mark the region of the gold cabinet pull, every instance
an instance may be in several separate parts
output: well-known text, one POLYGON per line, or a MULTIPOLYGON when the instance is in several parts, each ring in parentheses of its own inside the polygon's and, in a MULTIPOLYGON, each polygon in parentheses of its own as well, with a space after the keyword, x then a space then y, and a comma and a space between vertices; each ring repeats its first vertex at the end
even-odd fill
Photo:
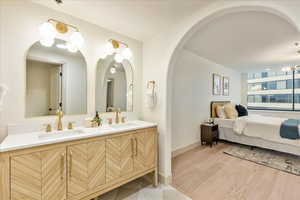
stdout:
POLYGON ((61 180, 65 179, 64 178, 65 164, 65 155, 63 152, 61 155, 61 180))
POLYGON ((72 162, 73 156, 72 150, 71 152, 70 150, 69 164, 69 177, 72 177, 72 169, 73 165, 72 167, 73 164, 73 160, 72 162))
POLYGON ((136 147, 135 156, 138 156, 138 141, 136 137, 135 140, 135 145, 136 147))
POLYGON ((135 153, 135 147, 134 140, 135 139, 131 138, 132 152, 132 157, 134 157, 135 153))

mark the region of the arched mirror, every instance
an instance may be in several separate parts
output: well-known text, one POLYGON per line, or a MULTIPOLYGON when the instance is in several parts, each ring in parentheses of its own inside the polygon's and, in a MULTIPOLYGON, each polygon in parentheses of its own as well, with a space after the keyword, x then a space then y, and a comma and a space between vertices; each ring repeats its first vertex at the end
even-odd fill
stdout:
POLYGON ((96 90, 95 94, 96 110, 100 112, 112 112, 119 108, 121 111, 132 112, 133 110, 133 73, 132 68, 129 62, 125 61, 121 63, 116 63, 111 55, 105 59, 101 59, 98 61, 96 75, 96 90))
POLYGON ((87 76, 86 63, 84 57, 80 51, 74 52, 70 52, 67 48, 66 42, 57 38, 51 47, 45 47, 39 42, 34 43, 30 48, 27 54, 26 61, 26 110, 25 117, 33 117, 55 115, 58 109, 62 109, 65 115, 78 115, 87 113, 87 76))

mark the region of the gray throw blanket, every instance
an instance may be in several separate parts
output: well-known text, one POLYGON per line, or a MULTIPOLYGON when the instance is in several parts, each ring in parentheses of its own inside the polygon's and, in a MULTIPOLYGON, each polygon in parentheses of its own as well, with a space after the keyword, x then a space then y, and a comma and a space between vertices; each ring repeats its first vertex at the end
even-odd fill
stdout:
POLYGON ((294 139, 300 139, 299 130, 298 128, 300 123, 300 120, 294 119, 287 119, 289 120, 285 120, 281 125, 280 130, 280 136, 283 138, 296 140, 294 139))

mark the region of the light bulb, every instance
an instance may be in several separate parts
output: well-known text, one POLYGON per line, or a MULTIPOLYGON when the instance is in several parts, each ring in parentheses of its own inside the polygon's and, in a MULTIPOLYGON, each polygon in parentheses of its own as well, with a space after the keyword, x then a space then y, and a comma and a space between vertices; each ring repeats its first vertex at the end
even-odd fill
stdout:
POLYGON ((53 24, 50 23, 50 22, 46 22, 42 24, 39 28, 39 30, 41 34, 44 38, 50 39, 54 39, 57 33, 53 25, 53 24))
POLYGON ((292 70, 291 67, 284 67, 284 71, 287 72, 292 70))
POLYGON ((67 49, 67 46, 68 45, 64 44, 60 43, 62 44, 57 44, 56 47, 60 49, 67 49))
POLYGON ((117 53, 114 58, 117 63, 122 63, 124 59, 124 58, 121 54, 117 53))
POLYGON ((105 50, 106 55, 112 55, 113 54, 115 50, 112 44, 113 43, 108 42, 104 47, 104 52, 105 50))
POLYGON ((132 53, 130 49, 128 47, 126 48, 122 51, 122 55, 124 58, 125 59, 130 59, 132 57, 132 53))
POLYGON ((67 45, 68 52, 69 51, 73 53, 76 53, 78 50, 78 48, 72 44, 68 42, 67 45))
POLYGON ((41 45, 45 46, 46 47, 51 47, 54 43, 54 39, 41 39, 40 41, 41 45))
POLYGON ((70 36, 70 40, 71 44, 79 48, 84 44, 84 39, 82 35, 80 34, 82 33, 76 32, 75 32, 70 36))
POLYGON ((110 69, 110 73, 113 74, 117 73, 116 72, 116 68, 115 67, 111 67, 110 69))

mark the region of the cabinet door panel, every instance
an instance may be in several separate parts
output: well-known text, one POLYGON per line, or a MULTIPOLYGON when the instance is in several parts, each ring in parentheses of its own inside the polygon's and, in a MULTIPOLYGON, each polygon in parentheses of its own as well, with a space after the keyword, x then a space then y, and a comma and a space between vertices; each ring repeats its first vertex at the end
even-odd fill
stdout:
POLYGON ((94 188, 102 185, 105 184, 106 180, 105 173, 106 168, 105 165, 105 140, 100 141, 88 143, 88 172, 89 180, 88 185, 89 189, 93 189, 94 188))
POLYGON ((120 177, 121 175, 121 142, 120 137, 115 137, 106 140, 106 182, 109 182, 114 180, 120 177))
POLYGON ((11 200, 41 200, 42 198, 42 189, 41 191, 42 183, 42 178, 41 174, 42 166, 41 154, 39 153, 25 154, 27 155, 16 156, 11 158, 11 200))
POLYGON ((156 162, 156 153, 157 149, 156 140, 156 130, 154 129, 147 129, 144 134, 144 144, 145 149, 144 153, 145 159, 145 167, 147 168, 151 168, 155 166, 156 162))
POLYGON ((45 200, 65 200, 66 198, 66 152, 65 148, 58 148, 58 149, 47 151, 41 152, 42 160, 42 199, 45 200))
POLYGON ((87 182, 88 184, 88 162, 87 145, 86 143, 84 144, 73 145, 69 147, 68 148, 68 198, 72 196, 77 195, 83 192, 87 191, 88 187, 87 182))
POLYGON ((134 163, 134 167, 135 171, 141 171, 145 169, 145 164, 144 166, 145 160, 145 137, 144 130, 142 131, 138 131, 138 133, 136 133, 134 137, 135 137, 135 152, 134 163))
POLYGON ((128 174, 133 173, 134 168, 133 167, 133 137, 130 133, 129 135, 122 136, 111 138, 106 140, 106 165, 107 163, 106 170, 106 181, 109 182, 117 179, 128 174))
POLYGON ((134 149, 133 143, 133 139, 132 135, 126 135, 120 137, 121 143, 121 176, 124 176, 129 174, 133 172, 134 168, 133 167, 133 147, 134 149))
POLYGON ((17 156, 11 158, 11 200, 62 200, 66 199, 66 165, 65 148, 60 148, 56 149, 17 156))

